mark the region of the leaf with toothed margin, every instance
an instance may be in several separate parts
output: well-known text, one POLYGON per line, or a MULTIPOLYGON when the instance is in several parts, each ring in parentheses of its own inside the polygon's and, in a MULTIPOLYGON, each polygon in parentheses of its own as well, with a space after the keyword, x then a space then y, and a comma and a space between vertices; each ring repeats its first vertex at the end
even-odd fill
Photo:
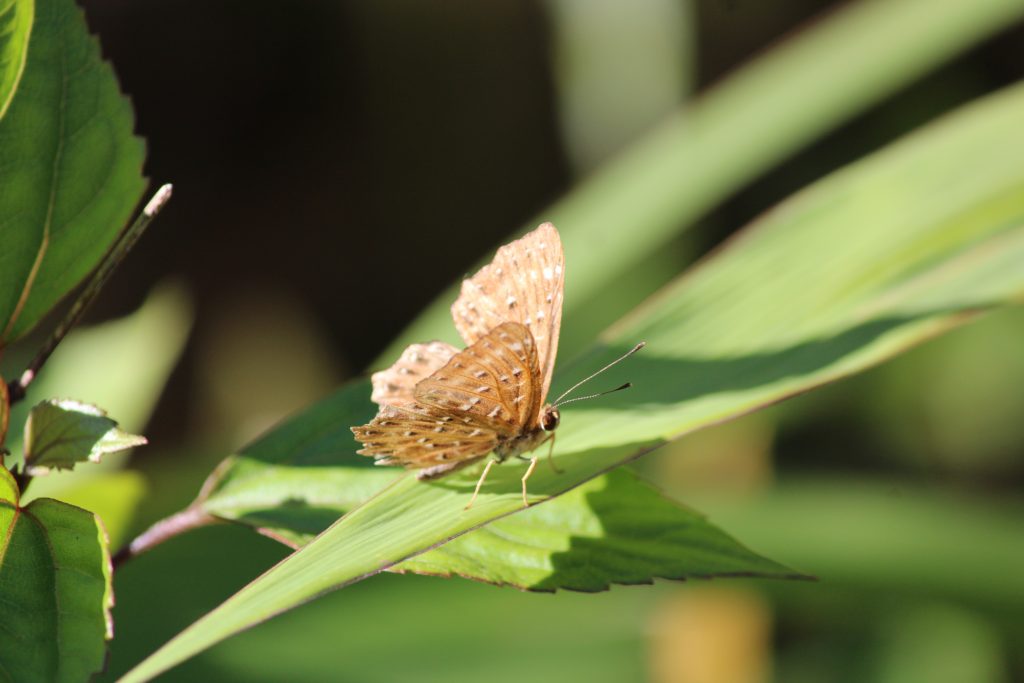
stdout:
POLYGON ((554 591, 560 589, 589 592, 607 590, 611 584, 649 584, 656 578, 683 580, 692 578, 745 577, 799 579, 810 578, 754 553, 708 522, 703 516, 666 497, 628 470, 618 469, 590 481, 557 498, 491 524, 396 566, 393 571, 460 577, 536 591, 554 591))
POLYGON ((118 428, 117 422, 107 416, 103 410, 95 406, 71 400, 50 399, 42 402, 32 408, 25 425, 24 454, 25 469, 32 476, 45 475, 53 469, 70 469, 80 462, 99 462, 103 455, 128 449, 146 443, 145 437, 128 433, 118 428))
POLYGON ((18 487, 8 471, 0 467, 0 603, 4 606, 0 642, 0 670, 7 681, 56 681, 72 683, 87 680, 104 666, 107 642, 112 637, 113 629, 110 612, 113 602, 110 559, 106 535, 98 518, 90 512, 52 499, 42 498, 20 507, 18 487))
POLYGON ((141 171, 144 158, 144 143, 133 134, 134 116, 129 102, 122 94, 110 65, 102 60, 97 40, 89 34, 83 14, 72 0, 37 0, 24 69, 0 127, 0 242, 0 349, 25 333, 93 268, 126 223, 146 186, 141 171))

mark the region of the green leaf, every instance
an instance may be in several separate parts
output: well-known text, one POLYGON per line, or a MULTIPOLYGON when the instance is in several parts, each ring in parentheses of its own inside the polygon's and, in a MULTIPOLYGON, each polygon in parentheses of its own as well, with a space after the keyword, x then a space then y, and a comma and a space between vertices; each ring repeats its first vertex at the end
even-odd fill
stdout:
POLYGON ((113 603, 110 560, 105 533, 98 519, 89 512, 52 499, 37 499, 25 507, 19 507, 17 487, 9 472, 0 468, 0 599, 4 606, 4 637, 0 638, 0 668, 6 680, 83 682, 103 667, 107 642, 112 636, 111 607, 113 603))
MULTIPOLYGON (((523 227, 524 232, 547 220, 558 226, 567 253, 574 255, 568 265, 564 308, 568 317, 605 288, 645 266, 659 248, 734 192, 804 146, 968 48, 1024 16, 1024 4, 1016 0, 946 0, 938 12, 934 0, 867 0, 847 4, 717 85, 690 106, 654 128, 650 134, 611 163, 590 176, 563 199, 523 227)), ((408 344, 434 338, 456 343, 448 309, 459 293, 456 282, 378 357, 376 365, 386 368, 408 344)), ((615 319, 607 316, 615 307, 599 306, 589 310, 598 328, 563 336, 563 340, 590 338, 615 319)))
POLYGON ((374 410, 367 402, 367 384, 358 382, 345 387, 329 398, 320 402, 223 462, 204 485, 201 500, 204 510, 213 515, 247 524, 274 538, 294 546, 303 544, 348 511, 362 503, 402 475, 394 469, 372 467, 372 460, 353 455, 354 442, 348 425, 373 418, 374 410))
POLYGON ((3 118, 13 97, 24 69, 28 47, 29 37, 33 21, 34 7, 34 0, 0 0, 0 119, 3 118))
POLYGON ((97 41, 88 34, 82 13, 72 0, 38 0, 29 43, 27 62, 14 98, 0 124, 0 165, 4 176, 0 188, 0 236, 4 246, 0 254, 0 348, 25 333, 99 262, 100 258, 127 221, 145 186, 141 171, 144 155, 144 143, 133 135, 133 113, 108 64, 101 60, 97 41))
POLYGON ((694 512, 669 499, 625 469, 618 469, 598 477, 547 503, 498 521, 400 564, 393 570, 445 576, 456 575, 481 581, 525 589, 547 591, 562 589, 592 592, 608 589, 611 584, 647 584, 656 578, 675 579, 725 577, 806 578, 747 549, 694 512))
MULTIPOLYGON (((980 311, 1021 299, 1024 289, 1024 151, 1024 86, 1015 87, 975 103, 906 139, 815 184, 780 207, 604 335, 600 344, 557 376, 553 393, 608 362, 641 338, 649 347, 605 376, 607 387, 631 378, 634 389, 566 409, 559 433, 556 458, 562 475, 539 468, 529 483, 534 502, 559 495, 673 438, 740 415, 861 370, 970 319, 980 311)), ((220 640, 315 597, 394 566, 497 519, 520 511, 519 482, 521 466, 495 468, 472 509, 464 510, 479 472, 471 470, 426 484, 406 475, 345 517, 173 639, 128 674, 124 681, 146 680, 220 640)), ((322 435, 329 441, 373 411, 366 403, 336 413, 337 428, 322 435)), ((317 428, 308 428, 306 449, 316 450, 317 428)), ((289 437, 272 434, 266 443, 288 443, 289 437)), ((569 278, 575 253, 566 252, 569 278)), ((288 431, 301 432, 304 425, 291 423, 288 431)))
MULTIPOLYGON (((546 504, 502 520, 395 567, 395 571, 460 576, 486 582, 548 592, 561 588, 584 591, 604 590, 611 584, 649 583, 655 578, 683 579, 689 577, 732 576, 796 577, 797 573, 750 552, 694 512, 672 502, 628 472, 614 470, 546 504)), ((319 437, 308 444, 323 447, 338 438, 351 440, 347 429, 341 430, 336 417, 338 400, 323 402, 295 420, 298 430, 286 427, 274 431, 272 447, 261 441, 225 462, 206 486, 201 507, 210 514, 249 525, 268 536, 299 548, 343 515, 403 475, 391 469, 339 466, 308 468, 314 452, 302 449, 302 438, 284 444, 281 436, 316 433, 319 437), (264 454, 271 462, 258 460, 264 454)), ((361 403, 366 402, 363 384, 351 396, 361 403)))
POLYGON ((118 428, 117 423, 98 407, 72 400, 49 399, 34 406, 26 423, 24 444, 26 471, 33 476, 45 475, 52 469, 70 469, 80 462, 100 462, 103 455, 128 449, 146 443, 146 439, 141 436, 130 434, 118 428))

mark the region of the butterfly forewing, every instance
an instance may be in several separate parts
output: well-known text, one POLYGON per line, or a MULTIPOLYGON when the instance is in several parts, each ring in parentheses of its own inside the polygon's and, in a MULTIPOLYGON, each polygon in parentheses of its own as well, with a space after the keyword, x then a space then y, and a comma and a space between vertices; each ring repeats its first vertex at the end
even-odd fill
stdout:
POLYGON ((357 453, 376 457, 379 465, 400 465, 410 468, 422 468, 448 464, 467 463, 483 456, 493 450, 498 440, 497 433, 468 416, 455 416, 424 405, 409 404, 383 407, 371 423, 353 429, 355 436, 365 446, 357 453))
POLYGON ((443 342, 436 341, 424 344, 413 344, 406 348, 399 359, 390 368, 373 374, 372 379, 373 388, 371 399, 380 406, 409 403, 414 400, 414 386, 445 365, 459 350, 443 342))
POLYGON ((536 345, 530 331, 522 324, 506 322, 497 326, 466 349, 456 355, 442 368, 416 386, 414 394, 416 401, 453 415, 468 415, 490 427, 502 438, 517 437, 525 428, 535 426, 541 405, 541 386, 536 345))
POLYGON ((492 262, 462 284, 461 293, 451 310, 456 327, 468 346, 473 344, 504 322, 519 322, 529 330, 535 343, 540 372, 540 404, 546 397, 553 371, 559 335, 564 283, 564 257, 558 233, 550 223, 546 223, 520 239, 500 248, 492 262))

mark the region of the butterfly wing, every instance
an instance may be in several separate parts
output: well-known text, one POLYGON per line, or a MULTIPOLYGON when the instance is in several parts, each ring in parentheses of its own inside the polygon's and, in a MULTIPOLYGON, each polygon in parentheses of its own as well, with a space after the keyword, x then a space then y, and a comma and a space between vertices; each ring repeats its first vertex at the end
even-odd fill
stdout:
POLYGON ((443 467, 446 472, 479 459, 494 449, 498 441, 497 434, 469 417, 451 415, 430 406, 414 404, 384 406, 369 424, 351 428, 355 436, 365 446, 357 453, 377 458, 377 465, 400 465, 412 469, 443 467))
POLYGON ((466 349, 451 358, 447 364, 428 378, 417 384, 414 391, 416 401, 448 414, 470 418, 503 439, 518 436, 527 428, 535 426, 542 403, 540 370, 536 344, 529 329, 520 323, 506 322, 497 326, 466 349))
POLYGON ((564 285, 564 256, 558 232, 551 223, 545 223, 524 237, 498 249, 494 260, 462 284, 461 294, 451 308, 454 324, 467 345, 472 345, 504 322, 516 322, 526 327, 532 333, 541 372, 540 403, 545 400, 552 377, 559 335, 564 285))
POLYGON ((436 341, 424 344, 413 344, 406 348, 399 359, 389 368, 372 375, 372 391, 371 400, 381 406, 410 403, 414 400, 413 391, 417 383, 431 375, 446 364, 459 350, 443 342, 436 341))

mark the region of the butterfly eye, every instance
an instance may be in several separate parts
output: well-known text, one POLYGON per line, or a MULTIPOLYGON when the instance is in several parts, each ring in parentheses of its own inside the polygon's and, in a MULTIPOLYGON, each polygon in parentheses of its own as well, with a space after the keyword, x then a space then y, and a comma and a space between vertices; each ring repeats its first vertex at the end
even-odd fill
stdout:
POLYGON ((548 432, 555 430, 558 426, 560 422, 560 413, 556 408, 550 407, 543 412, 541 419, 541 429, 548 432))

